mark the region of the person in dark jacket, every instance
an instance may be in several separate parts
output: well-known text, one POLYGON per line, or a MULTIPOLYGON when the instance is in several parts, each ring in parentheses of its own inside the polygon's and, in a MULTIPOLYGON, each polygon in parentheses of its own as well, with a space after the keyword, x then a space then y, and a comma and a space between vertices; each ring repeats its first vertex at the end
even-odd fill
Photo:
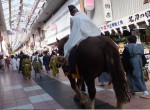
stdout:
POLYGON ((147 99, 149 98, 149 94, 147 90, 143 75, 142 69, 144 66, 146 62, 143 57, 145 57, 144 54, 144 46, 141 44, 136 44, 136 40, 137 40, 136 36, 131 35, 131 36, 128 37, 128 44, 126 45, 122 55, 123 59, 122 60, 124 68, 126 72, 127 76, 130 86, 131 92, 133 93, 138 92, 142 92, 144 93, 140 96, 143 98, 147 98, 147 99))
POLYGON ((43 60, 43 65, 44 65, 47 72, 47 74, 50 70, 49 64, 50 62, 50 57, 47 53, 49 52, 45 51, 44 53, 43 60))

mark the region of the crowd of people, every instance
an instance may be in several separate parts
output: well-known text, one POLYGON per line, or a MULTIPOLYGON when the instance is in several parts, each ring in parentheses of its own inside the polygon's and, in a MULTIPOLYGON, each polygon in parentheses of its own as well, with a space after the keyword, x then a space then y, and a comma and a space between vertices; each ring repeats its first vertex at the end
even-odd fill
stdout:
POLYGON ((30 57, 29 55, 24 53, 21 50, 20 54, 16 55, 10 55, 10 57, 8 56, 7 55, 5 59, 2 54, 1 56, 0 54, 0 66, 1 70, 3 70, 7 67, 9 69, 11 64, 12 70, 13 71, 17 71, 23 74, 23 75, 26 79, 30 79, 31 77, 32 69, 32 67, 35 73, 35 77, 36 77, 38 72, 41 79, 42 78, 41 71, 43 69, 43 65, 45 67, 45 71, 48 73, 50 73, 50 70, 55 77, 59 72, 59 68, 58 70, 56 59, 55 59, 57 55, 56 51, 53 50, 51 54, 47 51, 43 51, 42 53, 37 51, 38 52, 33 53, 30 57))

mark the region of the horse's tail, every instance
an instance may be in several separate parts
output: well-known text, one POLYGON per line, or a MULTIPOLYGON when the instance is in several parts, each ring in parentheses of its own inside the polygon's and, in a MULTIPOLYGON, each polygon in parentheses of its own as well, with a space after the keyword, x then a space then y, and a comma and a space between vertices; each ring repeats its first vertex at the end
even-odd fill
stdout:
POLYGON ((106 54, 106 59, 107 69, 111 77, 112 82, 114 90, 116 95, 117 101, 119 101, 119 103, 125 103, 130 102, 131 96, 129 89, 128 83, 127 82, 127 78, 126 78, 124 70, 122 65, 120 56, 118 51, 117 48, 113 48, 114 46, 112 45, 111 47, 107 46, 105 50, 106 54))

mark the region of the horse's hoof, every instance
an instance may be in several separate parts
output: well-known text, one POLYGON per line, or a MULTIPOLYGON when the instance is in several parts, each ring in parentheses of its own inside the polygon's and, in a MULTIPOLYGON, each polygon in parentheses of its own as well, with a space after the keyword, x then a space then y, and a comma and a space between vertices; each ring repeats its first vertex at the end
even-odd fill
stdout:
POLYGON ((74 100, 79 100, 79 96, 75 95, 74 98, 74 100))
POLYGON ((85 104, 85 109, 92 109, 91 103, 90 105, 87 101, 85 104))
POLYGON ((86 103, 88 100, 89 99, 84 99, 80 100, 81 105, 86 103))

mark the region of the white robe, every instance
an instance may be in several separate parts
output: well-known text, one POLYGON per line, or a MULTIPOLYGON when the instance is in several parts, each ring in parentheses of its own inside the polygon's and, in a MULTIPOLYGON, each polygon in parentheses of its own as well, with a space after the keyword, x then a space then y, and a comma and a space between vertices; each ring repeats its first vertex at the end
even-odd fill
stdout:
POLYGON ((16 65, 19 69, 20 63, 20 58, 17 58, 17 62, 16 60, 17 64, 16 65))
POLYGON ((11 63, 13 71, 17 70, 16 66, 17 68, 17 62, 15 58, 13 58, 12 60, 11 58, 11 63))
POLYGON ((67 60, 68 59, 69 53, 71 49, 81 41, 89 37, 89 36, 91 37, 95 37, 101 34, 100 28, 99 30, 98 28, 91 20, 87 15, 81 12, 77 12, 70 20, 71 24, 70 23, 71 27, 71 32, 68 40, 64 46, 64 56, 67 60))

